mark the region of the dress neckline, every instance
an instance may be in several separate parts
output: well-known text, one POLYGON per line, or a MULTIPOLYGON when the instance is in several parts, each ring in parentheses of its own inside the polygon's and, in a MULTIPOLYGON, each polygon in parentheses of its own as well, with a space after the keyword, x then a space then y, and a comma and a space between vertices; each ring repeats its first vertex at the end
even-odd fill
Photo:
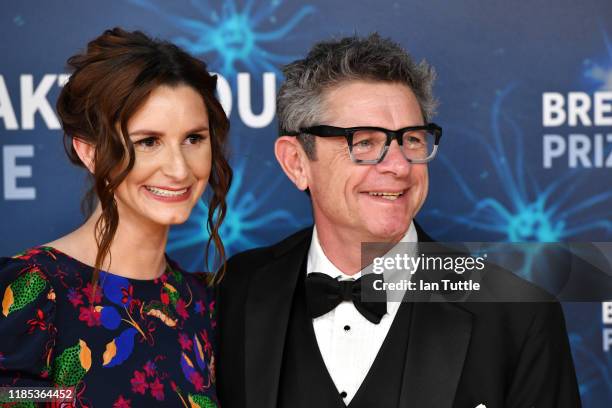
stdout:
MULTIPOLYGON (((159 277, 148 279, 141 279, 130 277, 128 277, 110 272, 102 269, 99 271, 101 276, 106 275, 126 279, 133 282, 139 282, 144 283, 151 282, 155 283, 177 269, 172 266, 172 262, 166 253, 164 255, 166 262, 166 267, 163 273, 159 277)), ((41 245, 31 248, 37 250, 51 250, 54 254, 59 255, 74 263, 78 264, 81 268, 86 268, 93 271, 94 267, 84 262, 79 260, 55 247, 46 245, 41 245)))

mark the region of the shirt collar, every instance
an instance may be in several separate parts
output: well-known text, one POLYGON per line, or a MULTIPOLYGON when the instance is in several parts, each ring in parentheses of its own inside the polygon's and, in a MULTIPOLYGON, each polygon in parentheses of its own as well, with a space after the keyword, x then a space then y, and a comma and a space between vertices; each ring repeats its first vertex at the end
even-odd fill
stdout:
MULTIPOLYGON (((353 275, 347 275, 337 268, 328 258, 325 254, 320 244, 315 223, 307 260, 307 274, 314 272, 318 272, 323 273, 335 279, 339 277, 340 280, 355 279, 359 279, 362 273, 361 271, 353 275)), ((418 242, 418 237, 413 220, 400 242, 418 242)))

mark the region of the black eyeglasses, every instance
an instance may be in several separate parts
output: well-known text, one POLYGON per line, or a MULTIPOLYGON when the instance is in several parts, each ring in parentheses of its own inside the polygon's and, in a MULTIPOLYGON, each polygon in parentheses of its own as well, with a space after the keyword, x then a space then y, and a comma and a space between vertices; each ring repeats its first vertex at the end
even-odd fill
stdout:
POLYGON ((435 157, 442 134, 442 128, 432 122, 422 126, 406 127, 395 131, 383 128, 369 126, 345 128, 323 125, 319 125, 306 128, 301 128, 299 132, 283 132, 290 136, 297 136, 301 134, 308 134, 320 137, 345 137, 347 141, 351 160, 358 164, 378 164, 383 160, 393 140, 396 140, 406 160, 411 163, 427 163, 435 157))

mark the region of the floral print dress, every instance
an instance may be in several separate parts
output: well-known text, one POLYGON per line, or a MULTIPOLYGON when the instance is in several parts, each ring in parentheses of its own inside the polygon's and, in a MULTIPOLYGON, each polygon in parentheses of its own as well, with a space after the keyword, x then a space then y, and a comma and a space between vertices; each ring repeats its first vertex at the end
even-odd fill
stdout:
MULTIPOLYGON (((218 403, 215 391, 215 310, 214 291, 207 284, 207 275, 186 273, 170 260, 164 275, 154 280, 135 280, 101 271, 96 289, 92 285, 93 268, 51 247, 37 247, 11 258, 0 258, 0 386, 21 387, 73 387, 75 391, 74 407, 107 407, 120 408, 157 406, 170 407, 216 407, 218 403)), ((18 406, 36 406, 32 403, 18 406)))

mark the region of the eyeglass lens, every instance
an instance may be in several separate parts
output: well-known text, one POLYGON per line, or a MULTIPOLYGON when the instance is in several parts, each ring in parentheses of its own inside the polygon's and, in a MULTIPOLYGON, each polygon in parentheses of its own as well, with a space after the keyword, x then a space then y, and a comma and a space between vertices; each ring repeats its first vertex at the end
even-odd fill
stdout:
MULTIPOLYGON (((386 144, 387 136, 385 132, 373 130, 360 130, 353 133, 352 150, 352 154, 355 159, 360 160, 377 160, 383 153, 386 144)), ((405 132, 402 136, 402 146, 400 146, 406 158, 421 160, 426 159, 432 154, 434 149, 435 135, 433 132, 426 130, 414 130, 405 132)))

